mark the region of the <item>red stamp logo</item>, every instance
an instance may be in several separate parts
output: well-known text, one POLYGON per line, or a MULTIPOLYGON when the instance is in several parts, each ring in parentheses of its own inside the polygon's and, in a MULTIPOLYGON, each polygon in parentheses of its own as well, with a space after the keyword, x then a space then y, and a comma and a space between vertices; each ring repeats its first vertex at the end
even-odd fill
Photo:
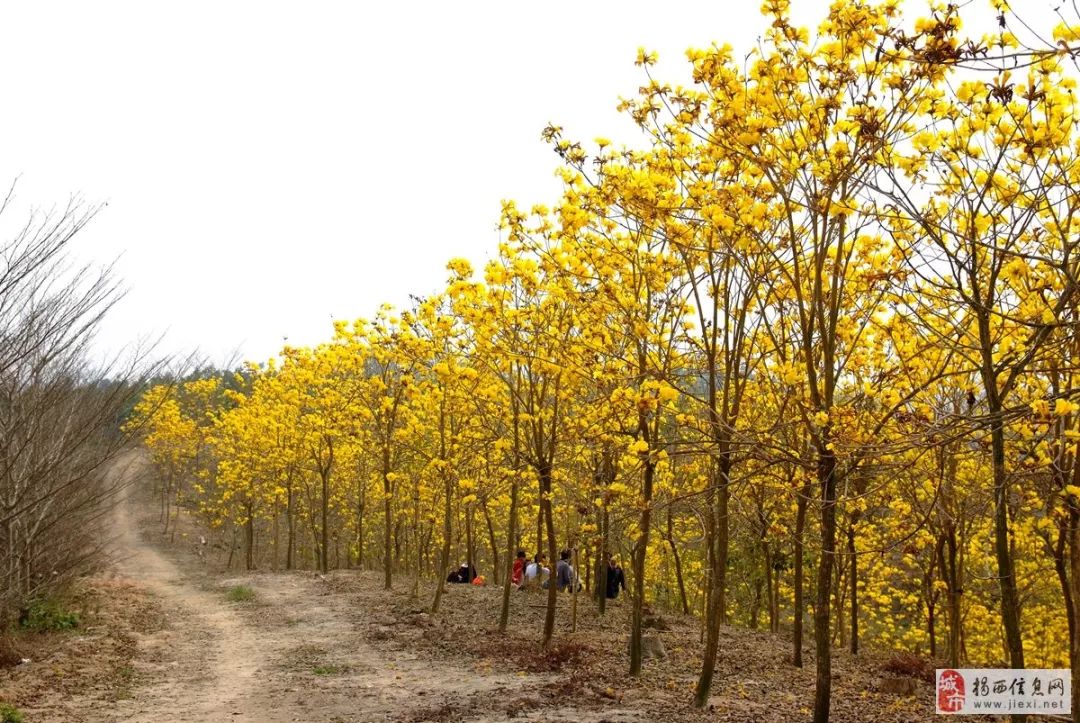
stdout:
POLYGON ((947 669, 940 673, 937 684, 937 708, 939 713, 951 713, 958 712, 963 709, 966 696, 965 683, 961 674, 957 670, 947 669))

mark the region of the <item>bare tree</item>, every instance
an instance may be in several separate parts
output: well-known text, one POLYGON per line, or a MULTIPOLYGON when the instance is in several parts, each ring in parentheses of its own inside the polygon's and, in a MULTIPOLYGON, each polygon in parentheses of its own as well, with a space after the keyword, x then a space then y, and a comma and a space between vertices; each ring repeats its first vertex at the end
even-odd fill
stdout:
MULTIPOLYGON (((32 213, 11 239, 0 244, 0 577, 0 614, 5 622, 36 600, 51 594, 99 562, 108 540, 108 513, 118 497, 120 481, 105 475, 108 466, 127 441, 119 423, 153 370, 144 348, 101 362, 92 361, 91 344, 104 316, 123 295, 111 267, 74 266, 67 251, 72 239, 101 209, 74 200, 61 210, 32 213)), ((0 205, 0 216, 11 213, 11 191, 0 205)))

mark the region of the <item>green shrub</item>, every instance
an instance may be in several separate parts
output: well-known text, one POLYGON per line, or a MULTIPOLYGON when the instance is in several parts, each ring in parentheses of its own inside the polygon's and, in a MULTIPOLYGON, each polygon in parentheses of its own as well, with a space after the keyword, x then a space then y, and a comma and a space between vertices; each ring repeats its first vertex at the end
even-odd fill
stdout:
POLYGON ((23 723, 24 720, 23 715, 18 709, 11 705, 6 703, 0 703, 0 723, 23 723))
POLYGON ((232 602, 244 602, 253 600, 255 597, 255 592, 250 586, 244 585, 236 585, 229 589, 226 594, 226 598, 232 602))
POLYGON ((33 603, 21 613, 19 621, 20 627, 31 630, 42 631, 70 630, 79 626, 80 622, 79 614, 73 611, 66 610, 59 602, 52 600, 42 600, 33 603))

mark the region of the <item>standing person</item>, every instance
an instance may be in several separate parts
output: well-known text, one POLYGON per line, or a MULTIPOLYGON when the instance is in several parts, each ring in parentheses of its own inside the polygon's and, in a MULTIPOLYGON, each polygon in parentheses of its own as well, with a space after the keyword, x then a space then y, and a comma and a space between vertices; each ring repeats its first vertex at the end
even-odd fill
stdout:
POLYGON ((511 579, 511 584, 515 586, 520 587, 524 579, 525 570, 527 563, 526 554, 524 550, 518 550, 516 559, 513 564, 511 579))
POLYGON ((625 579, 623 571, 618 565, 614 555, 609 556, 606 585, 606 597, 609 599, 615 599, 618 595, 620 586, 624 592, 626 590, 625 579))

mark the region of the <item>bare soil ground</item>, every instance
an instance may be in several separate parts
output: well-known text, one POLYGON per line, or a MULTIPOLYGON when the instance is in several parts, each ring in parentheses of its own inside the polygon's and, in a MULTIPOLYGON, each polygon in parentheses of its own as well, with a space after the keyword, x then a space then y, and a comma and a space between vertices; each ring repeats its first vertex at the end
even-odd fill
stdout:
MULTIPOLYGON (((629 600, 616 600, 603 618, 584 595, 578 600, 578 632, 570 633, 569 596, 561 596, 556 646, 544 652, 539 648, 544 596, 514 591, 511 632, 501 636, 496 629, 501 590, 451 584, 439 615, 428 614, 434 582, 422 584, 420 598, 410 598, 411 579, 398 579, 393 590, 383 591, 381 573, 342 570, 324 576, 309 572, 225 573, 220 559, 205 555, 192 520, 185 521, 174 541, 162 538, 153 507, 135 495, 117 512, 118 557, 106 574, 85 580, 72 602, 83 611, 84 624, 75 632, 20 637, 17 643, 32 662, 0 670, 0 699, 17 705, 30 721, 132 721, 144 723, 171 721, 330 722, 361 721, 558 721, 630 723, 677 721, 809 721, 813 692, 813 656, 807 651, 805 669, 792 668, 787 637, 727 628, 722 633, 721 658, 708 711, 689 707, 700 658, 700 623, 664 613, 664 630, 649 631, 661 639, 668 656, 647 661, 641 679, 626 676, 629 600), (229 592, 250 587, 252 599, 232 603, 229 592)), ((867 654, 854 658, 840 652, 834 662, 833 721, 933 721, 932 686, 914 677, 909 695, 884 692, 883 655, 867 654)), ((117 474, 137 474, 142 464, 134 452, 117 474)))

